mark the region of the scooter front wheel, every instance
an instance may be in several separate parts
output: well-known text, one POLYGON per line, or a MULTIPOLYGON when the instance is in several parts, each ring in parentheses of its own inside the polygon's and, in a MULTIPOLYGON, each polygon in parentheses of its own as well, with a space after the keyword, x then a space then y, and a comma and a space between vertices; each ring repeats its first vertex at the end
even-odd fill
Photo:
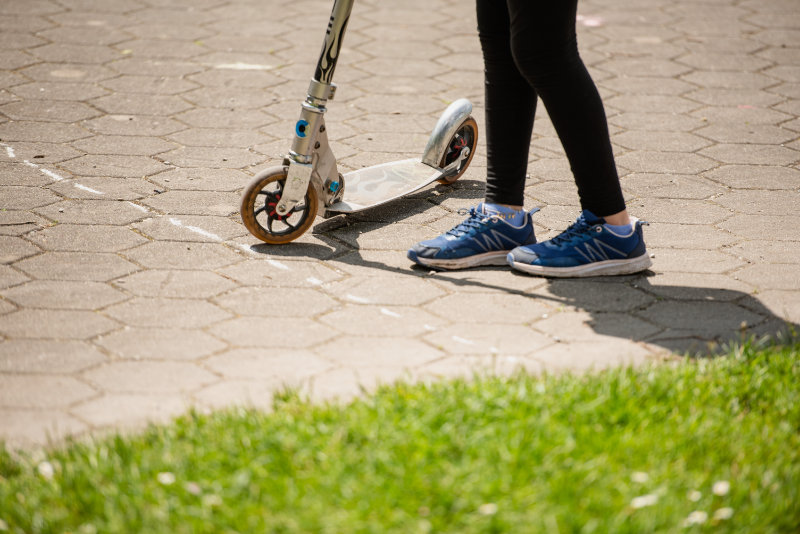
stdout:
POLYGON ((241 216, 244 224, 250 233, 265 243, 275 245, 288 243, 296 239, 306 232, 313 223, 316 216, 318 205, 318 197, 315 188, 310 183, 304 199, 285 215, 278 214, 276 210, 278 203, 282 197, 288 171, 288 167, 273 167, 258 173, 244 190, 241 205, 241 216))
POLYGON ((460 155, 463 148, 468 147, 470 152, 467 158, 459 167, 457 174, 441 178, 437 180, 439 183, 447 185, 451 184, 458 180, 466 171, 475 153, 478 140, 478 127, 474 118, 470 116, 464 120, 448 143, 447 148, 439 166, 443 168, 455 161, 460 155))

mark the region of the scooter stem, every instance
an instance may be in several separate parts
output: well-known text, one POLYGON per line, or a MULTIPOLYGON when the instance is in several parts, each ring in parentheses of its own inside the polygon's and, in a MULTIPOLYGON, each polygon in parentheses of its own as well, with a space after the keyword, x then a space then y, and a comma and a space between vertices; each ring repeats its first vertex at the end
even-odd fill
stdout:
POLYGON ((335 0, 322 49, 313 80, 325 84, 331 84, 334 72, 339 56, 344 36, 351 12, 354 0, 335 0))

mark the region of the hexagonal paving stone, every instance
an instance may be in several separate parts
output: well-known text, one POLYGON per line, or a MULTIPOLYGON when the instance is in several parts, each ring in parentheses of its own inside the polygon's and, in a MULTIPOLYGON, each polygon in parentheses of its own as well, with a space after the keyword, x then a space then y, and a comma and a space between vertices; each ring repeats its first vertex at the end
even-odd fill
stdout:
POLYGON ((663 113, 635 112, 624 112, 608 118, 609 123, 618 127, 645 131, 650 129, 653 124, 658 124, 659 130, 664 131, 687 132, 704 125, 705 123, 701 118, 697 118, 681 114, 663 113))
POLYGON ((70 412, 96 428, 101 427, 113 426, 115 430, 122 428, 138 429, 148 423, 166 423, 171 419, 184 413, 190 408, 189 403, 183 396, 164 394, 116 394, 110 393, 71 408, 70 412))
POLYGON ((263 162, 264 157, 245 148, 231 147, 212 147, 190 146, 179 148, 163 154, 163 158, 180 167, 217 168, 227 168, 240 169, 255 165, 263 162))
POLYGON ((745 258, 754 263, 777 263, 800 264, 800 249, 795 242, 789 241, 773 241, 756 240, 752 241, 745 241, 725 249, 728 253, 745 258))
POLYGON ((135 295, 140 296, 172 298, 191 298, 200 299, 212 297, 236 287, 236 284, 216 274, 205 271, 179 270, 146 270, 115 281, 115 285, 135 295))
POLYGON ((343 365, 355 368, 390 367, 402 369, 415 367, 435 360, 443 356, 442 352, 418 340, 399 337, 370 337, 346 336, 327 343, 317 348, 314 352, 339 365, 343 365))
POLYGON ((639 308, 652 302, 654 299, 639 289, 635 278, 630 281, 623 279, 610 278, 606 280, 549 280, 547 285, 531 292, 532 297, 542 296, 558 305, 576 307, 581 309, 607 312, 612 311, 625 312, 639 308))
POLYGON ((738 143, 736 144, 719 144, 706 148, 701 151, 703 155, 725 163, 739 164, 768 165, 780 164, 787 165, 800 161, 800 154, 796 151, 780 146, 746 144, 738 143))
POLYGON ((29 279, 28 277, 9 266, 4 265, 0 265, 0 289, 2 289, 22 283, 29 279))
POLYGON ((361 335, 373 332, 381 332, 382 335, 412 337, 434 330, 446 324, 443 320, 417 308, 408 306, 391 306, 387 307, 358 305, 346 305, 319 318, 320 321, 330 326, 333 331, 341 332, 354 335, 361 335))
POLYGON ((34 211, 59 223, 125 225, 147 218, 147 213, 127 202, 107 200, 65 200, 34 211))
POLYGON ((160 136, 183 130, 186 126, 172 119, 164 117, 121 115, 112 114, 87 121, 83 123, 87 129, 98 134, 121 135, 160 136))
POLYGON ((209 332, 233 346, 245 347, 280 348, 307 348, 321 343, 335 337, 339 334, 335 329, 325 326, 313 320, 304 318, 264 317, 239 317, 215 325, 209 328, 209 332), (299 332, 303 335, 293 335, 299 332))
POLYGON ((36 187, 12 186, 3 186, 3 190, 2 203, 0 203, 0 209, 10 209, 25 210, 49 205, 59 201, 61 199, 49 191, 36 187))
POLYGON ((112 114, 146 115, 159 116, 172 116, 183 111, 191 109, 191 105, 178 97, 169 95, 135 94, 117 93, 92 100, 93 105, 107 113, 112 114))
POLYGON ((723 193, 714 199, 714 202, 740 213, 751 214, 781 215, 793 212, 800 203, 800 190, 796 191, 752 191, 738 190, 723 193))
POLYGON ((4 440, 7 448, 27 448, 31 446, 51 446, 54 442, 66 437, 78 435, 87 430, 87 426, 82 422, 60 410, 40 409, 24 409, 0 408, 0 421, 4 422, 0 429, 0 439, 4 440))
POLYGON ((275 394, 283 388, 282 384, 270 381, 234 380, 226 380, 201 388, 192 395, 198 405, 208 410, 228 409, 241 406, 249 408, 254 408, 264 411, 271 411, 275 394))
POLYGON ((29 242, 17 237, 5 236, 0 236, 0 263, 9 264, 20 259, 34 255, 40 252, 39 248, 29 242))
POLYGON ((645 311, 636 312, 640 317, 674 331, 680 331, 686 336, 701 338, 712 339, 717 337, 728 338, 738 333, 743 323, 747 325, 755 325, 763 321, 765 317, 733 303, 709 301, 698 302, 661 301, 655 303, 645 311))
POLYGON ((663 299, 705 301, 735 301, 748 296, 752 291, 752 286, 735 279, 730 275, 672 272, 659 272, 641 283, 640 287, 647 292, 663 299))
POLYGON ((239 195, 233 193, 206 191, 169 191, 146 200, 146 204, 160 211, 170 214, 205 215, 228 216, 238 212, 241 199, 239 195))
POLYGON ((637 173, 632 173, 622 178, 621 183, 624 191, 629 192, 639 197, 646 198, 662 198, 675 199, 679 198, 700 200, 708 198, 716 193, 724 192, 724 187, 709 180, 693 176, 684 175, 637 173))
POLYGON ((109 155, 89 155, 79 157, 63 164, 64 168, 77 175, 84 176, 108 176, 126 178, 138 178, 142 176, 153 174, 165 170, 164 163, 145 156, 109 155))
POLYGON ((351 246, 363 250, 405 250, 415 243, 429 238, 430 231, 415 225, 400 223, 391 224, 381 223, 357 223, 334 231, 333 235, 347 243, 351 246))
POLYGON ((669 152, 693 152, 701 148, 708 146, 712 143, 699 137, 696 135, 683 132, 651 132, 629 131, 613 136, 612 140, 616 144, 618 144, 630 149, 639 150, 655 150, 669 152))
POLYGON ((172 169, 151 177, 152 181, 166 188, 174 190, 219 191, 235 191, 244 187, 252 180, 252 176, 238 170, 230 169, 172 169))
POLYGON ((709 201, 699 200, 652 198, 644 200, 629 201, 630 208, 636 216, 653 224, 668 223, 694 225, 719 223, 732 215, 730 210, 719 206, 709 201))
POLYGON ((59 224, 30 234, 29 238, 45 250, 57 251, 114 252, 127 249, 148 242, 145 238, 126 227, 101 225, 89 225, 59 224))
POLYGON ((635 172, 643 172, 675 174, 696 174, 713 168, 718 165, 711 159, 695 154, 678 154, 643 150, 641 151, 632 151, 617 158, 618 164, 623 167, 635 172))
POLYGON ((134 155, 151 156, 174 149, 176 145, 155 137, 143 136, 120 136, 105 135, 86 138, 73 142, 73 146, 89 154, 102 155, 134 155))
POLYGON ((8 210, 4 211, 0 208, 0 235, 21 236, 29 233, 48 224, 46 220, 29 212, 17 210, 8 210))
POLYGON ((441 350, 450 354, 501 355, 507 355, 511 354, 522 355, 552 343, 550 339, 526 326, 516 325, 473 325, 456 324, 443 329, 438 329, 426 335, 424 339, 441 350))
POLYGON ((147 361, 132 362, 128 361, 119 361, 102 366, 83 373, 82 377, 103 391, 111 394, 126 393, 169 394, 190 392, 218 380, 214 375, 191 363, 147 361))
POLYGON ((532 324, 533 329, 544 334, 554 342, 589 342, 596 341, 605 342, 612 341, 616 338, 639 341, 659 332, 661 328, 625 313, 588 311, 584 310, 573 310, 569 309, 548 314, 543 314, 542 318, 532 324))
POLYGON ((87 339, 106 332, 118 327, 117 323, 97 313, 88 311, 73 311, 30 309, 23 309, 0 317, 0 332, 7 336, 19 338, 68 339, 87 339))
POLYGON ((475 306, 475 295, 467 294, 457 294, 446 296, 424 306, 425 309, 445 319, 457 322, 491 324, 496 323, 525 324, 547 312, 551 311, 549 305, 534 295, 528 297, 516 294, 490 293, 481 296, 481 306, 475 306))
POLYGON ((45 61, 53 62, 101 64, 117 57, 117 53, 109 47, 101 46, 85 45, 61 43, 53 43, 44 46, 35 48, 32 52, 38 57, 45 61))
POLYGON ((114 254, 98 253, 56 252, 48 252, 35 257, 23 260, 17 263, 15 267, 37 278, 50 280, 107 281, 137 271, 138 267, 114 254))
POLYGON ((102 82, 102 86, 116 92, 127 93, 142 93, 156 95, 177 95, 196 88, 197 84, 178 77, 152 76, 123 75, 116 78, 102 82))
POLYGON ((100 112, 82 103, 74 102, 47 101, 44 106, 41 101, 33 100, 7 103, 0 106, 0 112, 14 120, 35 120, 61 122, 71 123, 99 116, 100 112))
POLYGON ((160 217, 149 219, 133 226, 139 232, 158 240, 213 242, 226 241, 235 237, 241 237, 248 234, 244 226, 225 217, 182 215, 178 217, 160 217))
POLYGON ((681 249, 689 248, 698 249, 709 249, 716 250, 723 246, 734 243, 740 239, 729 233, 707 225, 671 224, 662 222, 657 224, 653 224, 645 228, 644 233, 647 246, 652 249, 665 247, 681 249))
POLYGON ((128 297, 122 293, 103 283, 84 281, 56 281, 36 280, 1 292, 3 296, 23 307, 74 310, 96 310, 127 299, 128 297))
POLYGON ((649 110, 655 113, 683 113, 691 111, 702 106, 698 103, 678 96, 666 95, 657 95, 623 94, 625 95, 615 96, 606 100, 606 105, 610 108, 624 112, 641 113, 645 113, 649 110))
POLYGON ((113 77, 117 74, 109 68, 99 65, 82 64, 72 63, 50 63, 44 62, 26 68, 21 71, 25 76, 33 80, 40 81, 53 81, 84 82, 88 83, 100 81, 109 78, 113 77))
POLYGON ((759 264, 746 267, 735 274, 736 278, 752 285, 760 289, 769 289, 796 290, 800 289, 800 277, 797 275, 800 270, 796 264, 759 264))
POLYGON ((155 298, 136 297, 126 302, 108 308, 105 313, 121 322, 131 326, 158 328, 202 328, 231 317, 231 314, 208 302, 202 300, 155 298))
POLYGON ((788 322, 794 322, 795 332, 800 319, 800 291, 767 290, 769 291, 760 292, 757 296, 758 301, 766 308, 777 317, 788 322))
POLYGON ((696 249, 665 249, 650 247, 649 251, 653 258, 653 270, 659 272, 674 272, 720 274, 728 272, 743 265, 744 261, 719 251, 696 249))
POLYGON ((652 358, 650 351, 640 344, 628 341, 613 340, 601 342, 594 340, 590 342, 581 342, 559 343, 542 349, 532 354, 531 357, 542 364, 546 372, 566 370, 574 371, 597 370, 626 365, 642 364, 652 358))
POLYGON ((219 305, 237 314, 261 316, 272 316, 278 313, 282 316, 297 317, 310 317, 326 311, 335 306, 336 302, 322 292, 310 289, 292 288, 258 288, 244 287, 232 291, 213 300, 219 305))
POLYGON ((44 82, 35 82, 28 84, 24 84, 16 86, 11 91, 22 99, 43 100, 86 101, 86 100, 108 94, 109 92, 95 85, 84 83, 44 82))
POLYGON ((71 374, 107 361, 107 358, 94 347, 81 341, 26 339, 7 340, 0 344, 0 372, 13 373, 71 374))
POLYGON ((797 241, 797 229, 800 222, 800 217, 791 215, 777 216, 756 214, 750 214, 746 215, 735 215, 718 226, 737 235, 751 239, 762 240, 766 234, 773 240, 797 241))
POLYGON ((151 242, 136 248, 126 251, 125 256, 147 268, 158 269, 196 270, 217 269, 236 262, 242 258, 222 244, 212 243, 180 242, 151 242))
MULTIPOLYGON (((0 162, 0 186, 14 186, 35 187, 47 185, 51 183, 52 179, 43 174, 37 168, 11 161, 13 162, 0 162)), ((13 147, 7 145, 4 149, 13 151, 13 147)), ((4 212, 0 211, 3 215, 9 212, 4 212)), ((31 192, 35 191, 31 188, 31 192)))
POLYGON ((444 292, 437 286, 426 280, 421 280, 414 274, 392 274, 386 273, 379 277, 354 277, 342 282, 331 284, 327 289, 334 295, 343 300, 363 304, 406 305, 419 305, 442 296, 444 292))
POLYGON ((241 262, 218 271, 219 273, 244 285, 257 286, 290 287, 299 287, 306 288, 318 286, 343 278, 343 273, 337 271, 326 263, 299 261, 282 261, 267 259, 254 259, 241 262))
POLYGON ((201 128, 250 128, 257 129, 268 125, 274 123, 276 119, 272 116, 259 110, 242 110, 199 108, 186 111, 174 117, 189 126, 201 128))
POLYGON ((201 331, 193 330, 158 328, 135 328, 127 326, 121 330, 101 337, 95 342, 110 352, 126 359, 137 360, 145 359, 160 360, 196 360, 226 348, 226 344, 201 331))
POLYGON ((756 173, 751 165, 726 165, 705 173, 705 176, 733 188, 777 190, 784 189, 788 190, 800 188, 800 170, 794 168, 774 166, 759 166, 756 173))
POLYGON ((250 349, 232 350, 210 358, 205 362, 205 366, 226 378, 245 380, 265 381, 276 386, 297 384, 309 377, 325 371, 334 367, 331 363, 316 356, 310 352, 290 349, 277 350, 257 349, 250 349))
POLYGON ((34 121, 15 121, 0 125, 0 138, 6 141, 23 141, 34 142, 39 141, 60 142, 58 143, 72 141, 86 137, 91 134, 79 126, 74 124, 53 123, 34 121))

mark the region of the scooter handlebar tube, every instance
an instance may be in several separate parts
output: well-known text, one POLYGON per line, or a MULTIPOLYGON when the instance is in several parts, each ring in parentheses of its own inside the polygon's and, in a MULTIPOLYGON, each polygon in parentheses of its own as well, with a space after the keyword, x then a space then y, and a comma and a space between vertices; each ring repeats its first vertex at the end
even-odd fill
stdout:
POLYGON ((335 0, 332 10, 325 39, 315 73, 314 80, 324 84, 331 84, 341 48, 344 36, 351 12, 354 0, 335 0))

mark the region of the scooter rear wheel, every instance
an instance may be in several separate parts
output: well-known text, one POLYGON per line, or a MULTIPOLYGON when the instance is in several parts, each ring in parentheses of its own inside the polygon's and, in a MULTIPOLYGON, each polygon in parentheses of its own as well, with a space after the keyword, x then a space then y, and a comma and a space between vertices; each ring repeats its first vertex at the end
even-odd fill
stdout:
POLYGON ((243 222, 250 233, 265 243, 276 245, 291 242, 306 232, 313 223, 316 216, 318 205, 318 197, 315 188, 310 183, 305 198, 288 213, 282 216, 275 210, 282 195, 288 171, 287 167, 274 167, 265 170, 256 175, 244 191, 241 203, 241 214, 243 222))
POLYGON ((440 163, 440 168, 444 168, 455 160, 460 154, 464 147, 469 147, 470 151, 467 160, 463 162, 456 175, 441 178, 437 180, 439 183, 447 185, 451 184, 458 180, 465 172, 471 162, 476 150, 478 138, 478 127, 474 118, 471 116, 464 120, 448 143, 448 147, 440 163))

